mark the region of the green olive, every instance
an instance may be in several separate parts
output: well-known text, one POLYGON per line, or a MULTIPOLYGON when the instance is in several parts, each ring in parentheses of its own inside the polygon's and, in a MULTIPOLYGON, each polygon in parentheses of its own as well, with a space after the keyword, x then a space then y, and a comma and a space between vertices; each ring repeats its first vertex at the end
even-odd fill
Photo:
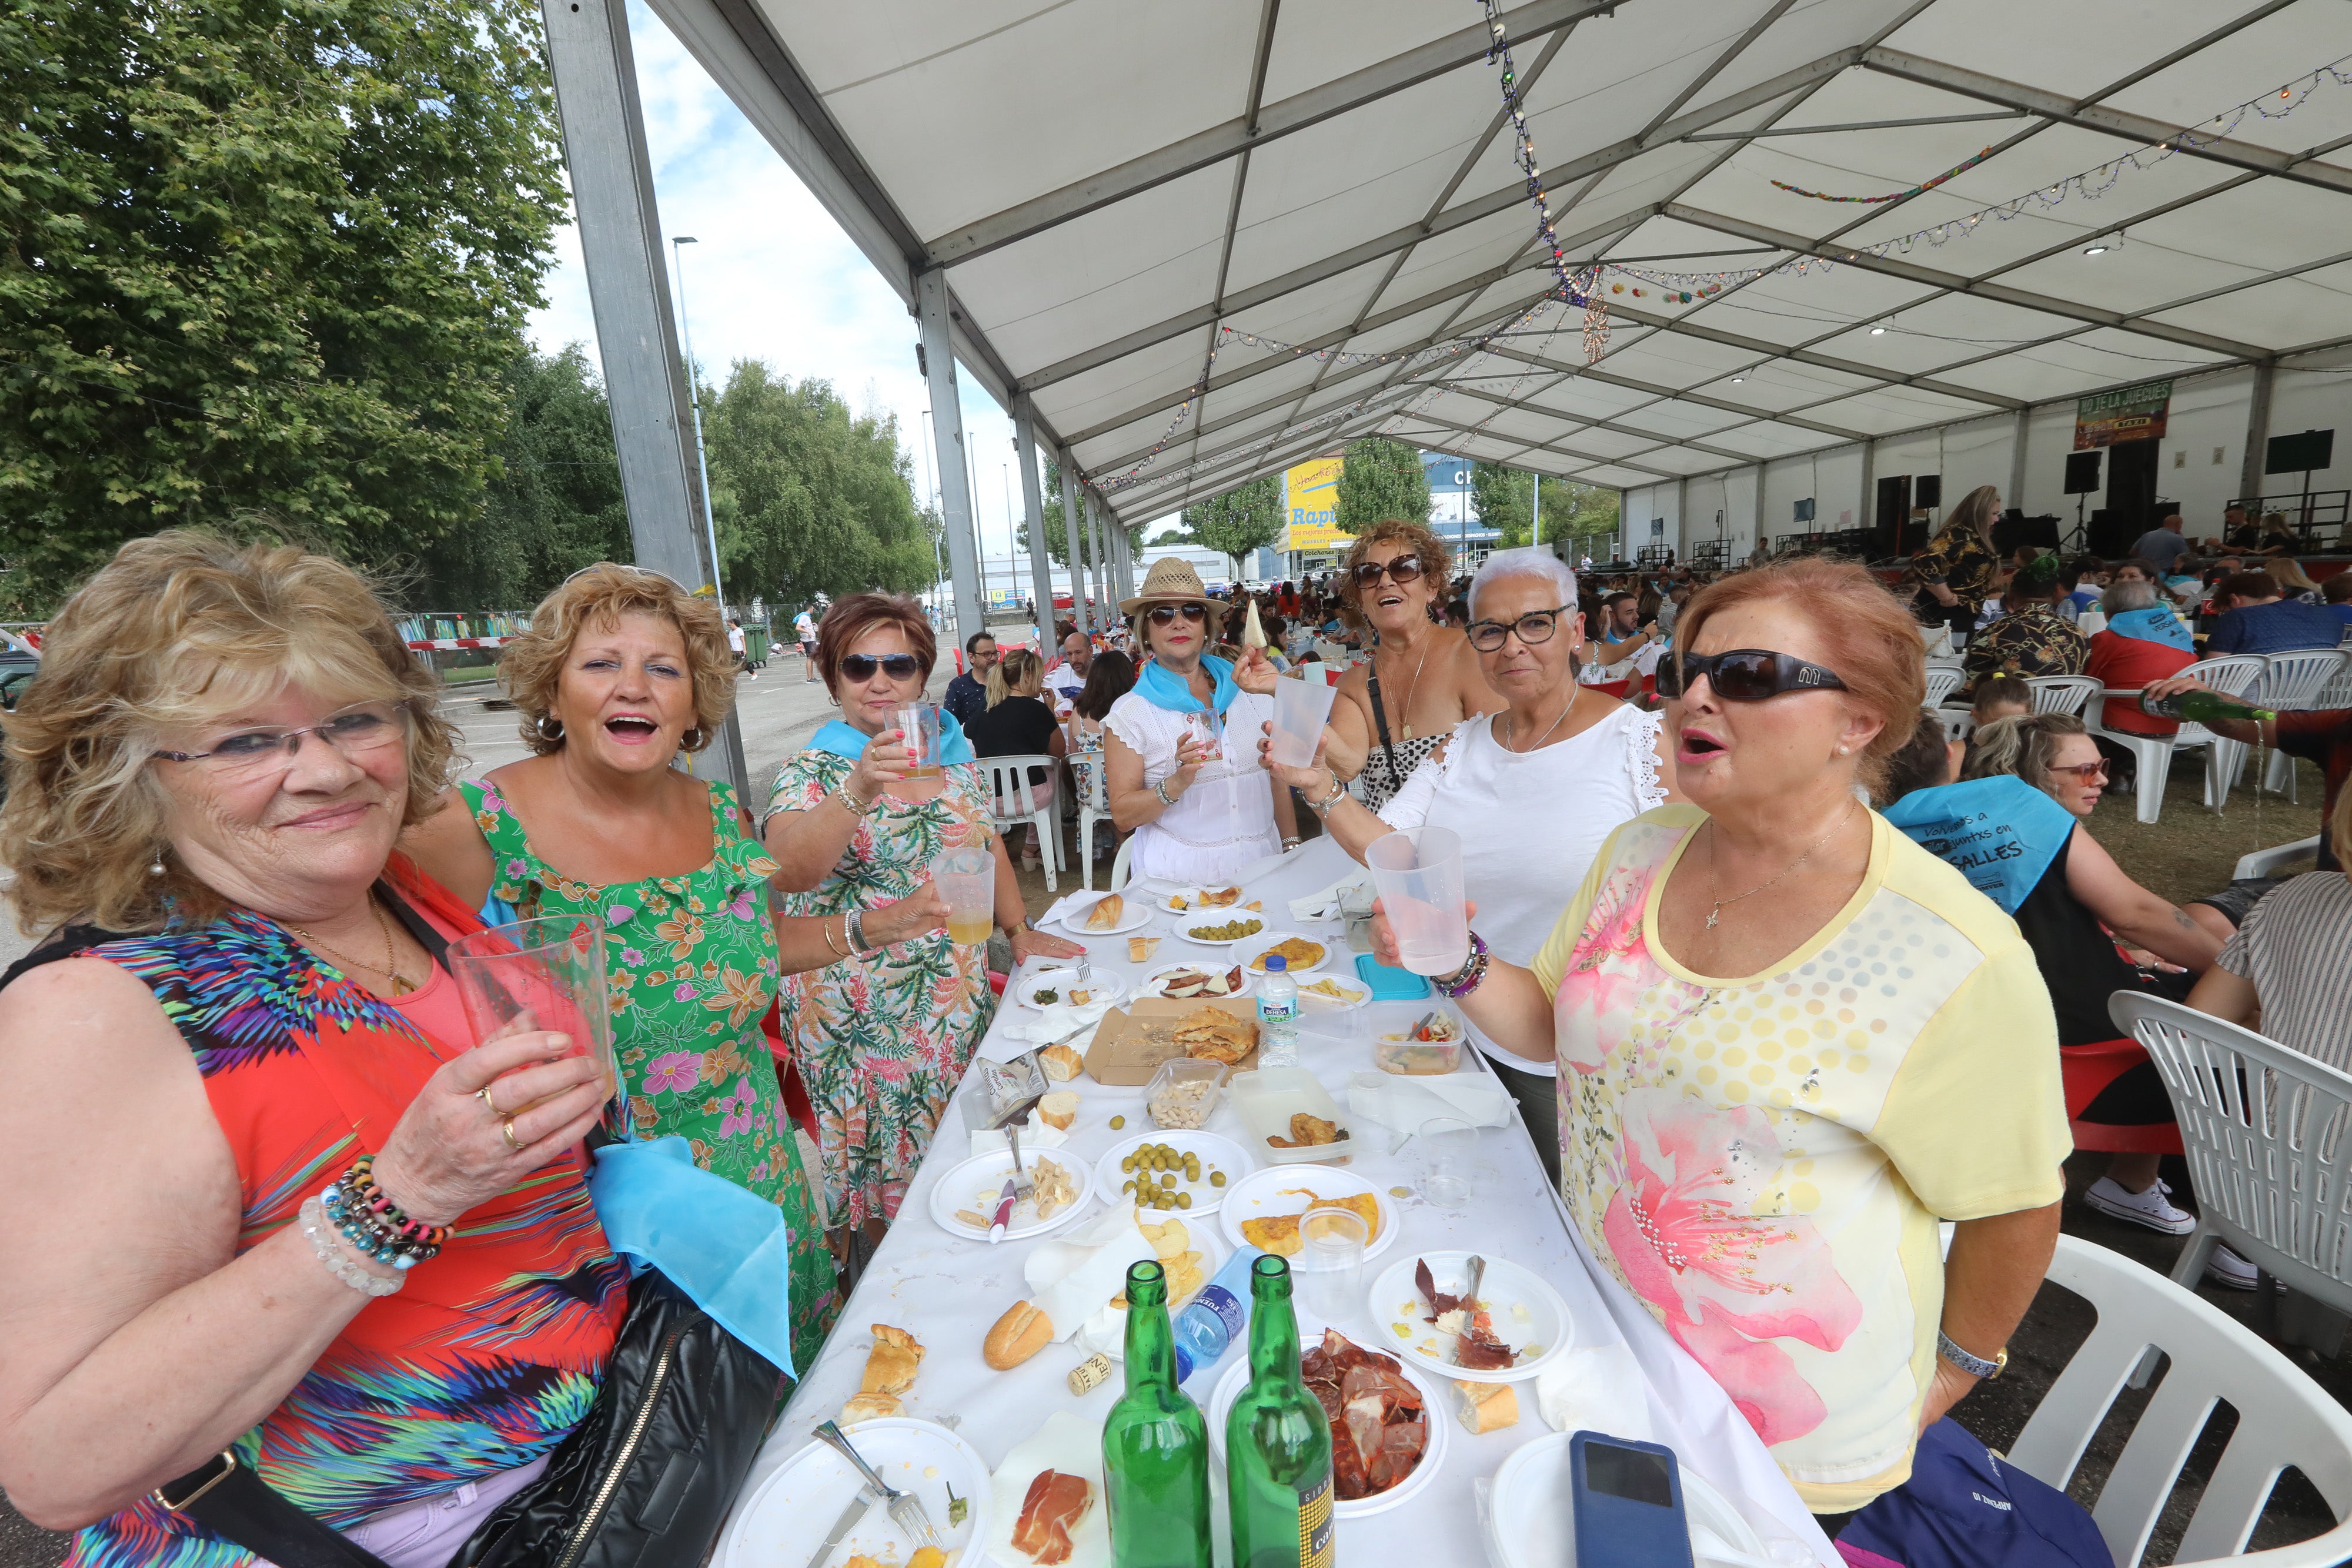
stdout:
POLYGON ((1172 1189, 1176 1184, 1176 1176, 1171 1173, 1162 1173, 1159 1179, 1159 1184, 1162 1189, 1172 1189))
POLYGON ((1189 1209, 1192 1204, 1191 1193, 1178 1193, 1174 1198, 1174 1207, 1179 1209, 1189 1209))
POLYGON ((1134 1155, 1131 1154, 1122 1159, 1119 1167, 1122 1173, 1132 1173, 1136 1166, 1136 1160, 1134 1155))
POLYGON ((1126 1118, 1122 1115, 1116 1115, 1109 1119, 1108 1126, 1112 1130, 1121 1130, 1126 1124, 1126 1118))
POLYGON ((1226 1184, 1225 1175, 1220 1170, 1213 1170, 1209 1176, 1210 1184, 1215 1187, 1223 1187, 1226 1184))

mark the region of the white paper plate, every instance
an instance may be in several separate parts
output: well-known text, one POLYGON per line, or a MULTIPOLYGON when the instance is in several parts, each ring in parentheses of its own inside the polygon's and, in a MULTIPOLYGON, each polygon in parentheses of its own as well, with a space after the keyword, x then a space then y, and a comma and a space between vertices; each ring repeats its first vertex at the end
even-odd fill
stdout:
POLYGON ((1283 1189, 1303 1189, 1319 1197, 1339 1198, 1369 1192, 1376 1197, 1380 1221, 1377 1234, 1369 1239, 1365 1254, 1367 1260, 1387 1249, 1398 1235, 1399 1222, 1394 1201, 1381 1189, 1361 1176, 1327 1166, 1280 1166, 1265 1168, 1230 1186, 1217 1218, 1228 1240, 1236 1246, 1252 1245, 1241 1228, 1244 1220, 1304 1214, 1310 1200, 1300 1192, 1283 1189))
MULTIPOLYGON (((1379 1514, 1402 1504, 1425 1489, 1444 1461, 1448 1440, 1447 1428, 1455 1422, 1444 1401, 1450 1396, 1436 1384, 1407 1364, 1404 1375, 1422 1391, 1429 1436, 1423 1455, 1410 1476, 1394 1487, 1369 1498, 1334 1502, 1334 1515, 1342 1520, 1379 1514)), ((1225 1425, 1233 1407, 1250 1380, 1250 1366, 1245 1356, 1230 1368, 1215 1386, 1205 1412, 1214 1462, 1223 1463, 1225 1425)), ((1320 1341, 1318 1337, 1302 1343, 1302 1352, 1320 1341)))
POLYGON ((1260 956, 1267 949, 1286 939, 1297 939, 1322 949, 1321 956, 1309 965, 1286 970, 1293 976, 1316 973, 1333 959, 1333 945, 1330 938, 1314 936, 1292 930, 1270 929, 1236 946, 1234 953, 1249 975, 1261 976, 1264 971, 1255 966, 1260 956))
MULTIPOLYGON (((1195 886, 1155 891, 1150 897, 1154 907, 1181 918, 1199 915, 1202 911, 1199 901, 1203 891, 1222 892, 1234 885, 1229 883, 1213 890, 1207 890, 1195 886), (1176 902, 1180 897, 1188 901, 1181 905, 1176 902)), ((1221 905, 1207 912, 1213 915, 1227 909, 1238 909, 1251 900, 1244 888, 1240 897, 1229 905, 1221 905)))
MULTIPOLYGON (((1136 993, 1138 998, 1163 996, 1159 988, 1161 979, 1181 971, 1197 971, 1221 967, 1229 970, 1237 966, 1231 964, 1221 964, 1215 960, 1199 960, 1163 965, 1149 972, 1138 982, 1136 993)), ((1255 980, 1244 968, 1238 989, 1223 994, 1228 997, 1250 996, 1255 990, 1255 980)), ((1196 998, 1174 998, 1182 1000, 1211 1001, 1219 998, 1203 996, 1196 998)))
MULTIPOLYGON (((1498 1469, 1493 1484, 1490 1541, 1507 1568, 1576 1568, 1570 1444, 1573 1434, 1554 1432, 1537 1438, 1516 1449, 1498 1469)), ((1693 1553, 1700 1565, 1744 1556, 1748 1561, 1770 1560, 1764 1543, 1739 1512, 1706 1481, 1677 1464, 1693 1553)))
POLYGON ((1237 909, 1214 910, 1173 917, 1176 934, 1182 939, 1199 946, 1233 948, 1259 939, 1269 933, 1272 928, 1264 913, 1237 909), (1214 928, 1235 921, 1255 921, 1259 928, 1244 936, 1215 938, 1192 936, 1192 930, 1214 928))
POLYGON ((1094 1173, 1094 1191, 1108 1205, 1126 1201, 1121 1186, 1132 1174, 1120 1170, 1121 1160, 1145 1144, 1165 1145, 1179 1151, 1198 1154, 1203 1173, 1199 1182, 1187 1182, 1181 1170, 1172 1173, 1178 1179, 1170 1191, 1191 1194, 1193 1205, 1190 1209, 1144 1211, 1153 1222, 1171 1218, 1186 1220, 1188 1230, 1201 1228, 1192 1222, 1218 1211, 1229 1192, 1257 1167, 1243 1145, 1219 1134, 1200 1131, 1151 1132, 1124 1140, 1109 1150, 1097 1164, 1094 1173), (1212 1167, 1224 1172, 1228 1186, 1219 1188, 1206 1179, 1212 1167))
MULTIPOLYGON (((1034 994, 1040 989, 1052 989, 1064 998, 1075 983, 1074 970, 1059 968, 1043 971, 1024 978, 1013 988, 1013 1000, 1024 1007, 1052 1015, 1072 1013, 1072 1006, 1065 1000, 1041 1005, 1034 994)), ((1115 1002, 1126 997, 1128 987, 1126 980, 1098 966, 1080 988, 1089 992, 1090 1005, 1107 1001, 1115 1002)))
POLYGON ((1428 1307, 1414 1284, 1415 1264, 1426 1260, 1439 1291, 1457 1294, 1467 1287, 1470 1253, 1466 1251, 1423 1251, 1401 1259, 1374 1280, 1367 1294, 1367 1311, 1382 1331, 1375 1343, 1408 1364, 1446 1377, 1482 1383, 1510 1383, 1533 1378, 1570 1346, 1574 1327, 1564 1301, 1549 1283, 1532 1271, 1503 1259, 1488 1255, 1479 1297, 1487 1306, 1496 1335, 1517 1352, 1537 1345, 1538 1353, 1502 1370, 1466 1369, 1448 1364, 1444 1358, 1452 1343, 1427 1323, 1428 1307), (1402 1320, 1412 1330, 1411 1340, 1397 1340, 1391 1326, 1402 1320), (1528 1320, 1519 1321, 1512 1307, 1524 1305, 1528 1320), (1411 1316, 1402 1315, 1398 1309, 1408 1302, 1415 1306, 1411 1316), (1433 1343, 1433 1352, 1421 1348, 1433 1343))
MULTIPOLYGON (((960 1208, 984 1215, 992 1214, 1004 1180, 1013 1173, 1013 1162, 1009 1149, 975 1156, 950 1169, 933 1187, 929 1205, 931 1217, 944 1229, 960 1239, 986 1241, 990 1232, 986 1224, 975 1228, 954 1216, 960 1208)), ((1054 1231, 1089 1210, 1094 1175, 1089 1167, 1065 1147, 1023 1151, 1023 1166, 1033 1172, 1039 1158, 1049 1159, 1067 1172, 1076 1189, 1073 1202, 1041 1223, 1034 1217, 1033 1201, 1026 1198, 1017 1205, 1003 1239, 1017 1240, 1054 1231)))
POLYGON ((1105 894, 1092 898, 1082 906, 1074 907, 1057 922, 1072 936, 1083 940, 1107 937, 1138 930, 1150 922, 1153 915, 1152 906, 1142 898, 1131 894, 1126 895, 1125 905, 1119 923, 1106 930, 1085 929, 1083 922, 1097 903, 1109 894, 1105 894))
MULTIPOLYGON (((1188 1249, 1202 1254, 1203 1274, 1202 1288, 1213 1280, 1230 1255, 1230 1249, 1210 1224, 1192 1224, 1189 1216, 1168 1216, 1187 1220, 1188 1249)), ((1114 1306, 1111 1310, 1119 1325, 1118 1343, 1105 1352, 1114 1362, 1123 1364, 1124 1311, 1114 1306)), ((1190 1303, 1198 1290, 1192 1294, 1171 1300, 1166 1306, 1171 1316, 1190 1303)))
MULTIPOLYGON (((929 1422, 907 1417, 884 1417, 845 1427, 854 1446, 887 1482, 919 1498, 944 1549, 961 1549, 961 1561, 977 1562, 990 1528, 992 1498, 989 1469, 976 1451, 955 1433, 929 1422), (964 1524, 949 1529, 948 1487, 971 1506, 964 1524)), ((718 1568, 803 1568, 864 1483, 849 1462, 825 1445, 813 1440, 770 1477, 740 1510, 718 1561, 718 1568)), ((838 1568, 856 1552, 880 1561, 904 1563, 917 1543, 898 1530, 878 1500, 824 1561, 822 1568, 838 1568)))
POLYGON ((1337 1000, 1309 990, 1304 984, 1299 988, 1298 998, 1302 1009, 1311 1013, 1345 1013, 1358 1011, 1369 1006, 1371 998, 1370 988, 1349 974, 1316 974, 1311 977, 1317 981, 1326 981, 1353 994, 1352 999, 1337 1000))

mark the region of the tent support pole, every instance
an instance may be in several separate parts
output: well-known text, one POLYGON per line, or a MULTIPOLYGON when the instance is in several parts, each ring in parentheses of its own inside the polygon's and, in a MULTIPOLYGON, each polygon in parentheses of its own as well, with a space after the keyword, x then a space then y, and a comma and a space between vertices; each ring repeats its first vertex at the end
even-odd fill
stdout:
POLYGON ((1013 420, 1016 454, 1022 482, 1022 497, 1029 549, 1040 658, 1049 663, 1055 655, 1055 642, 1050 564, 1046 549, 1042 489, 1034 430, 1034 413, 1029 398, 1024 394, 1014 399, 1013 420))
POLYGON ((2247 431, 2238 497, 2252 501, 2261 497, 2264 476, 2265 459, 2276 365, 2273 360, 2257 362, 2250 397, 2247 431))
POLYGON ((935 268, 918 276, 918 312, 931 407, 935 459, 956 614, 956 638, 959 644, 986 627, 973 530, 973 504, 950 332, 944 273, 935 268))
POLYGON ((1089 636, 1107 629, 1093 612, 1087 584, 1080 516, 1080 478, 1071 453, 1064 448, 1059 462, 1066 538, 1067 575, 1072 591, 1074 621, 1080 631, 1089 636))

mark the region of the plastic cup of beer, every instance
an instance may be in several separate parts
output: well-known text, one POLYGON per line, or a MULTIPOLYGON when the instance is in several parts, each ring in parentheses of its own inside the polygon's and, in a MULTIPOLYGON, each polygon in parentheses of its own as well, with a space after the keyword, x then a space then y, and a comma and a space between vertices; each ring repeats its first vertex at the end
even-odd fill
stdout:
POLYGON ((902 735, 902 740, 910 759, 905 772, 908 778, 937 778, 942 775, 940 710, 929 704, 905 705, 897 710, 894 721, 902 735))
POLYGON ((1336 689, 1324 682, 1286 676, 1276 681, 1275 716, 1269 757, 1276 765, 1291 768, 1309 767, 1336 695, 1336 689))
POLYGON ((967 847, 945 851, 930 862, 929 873, 949 907, 948 931, 953 944, 967 946, 985 946, 994 925, 993 908, 996 868, 993 856, 984 850, 967 847))
POLYGON ((1391 832, 1370 842, 1365 853, 1382 907, 1396 937, 1402 967, 1421 975, 1450 975, 1461 969, 1469 956, 1461 841, 1457 833, 1441 826, 1391 832))
MULTIPOLYGON (((622 1092, 608 1008, 602 923, 594 918, 569 915, 542 916, 463 936, 448 944, 446 963, 478 1044, 531 1029, 556 1031, 571 1037, 565 1055, 592 1055, 601 1071, 606 1096, 605 1130, 618 1138, 629 1135, 625 1094, 622 1092)), ((528 1106, 499 1106, 509 1115, 528 1106)))

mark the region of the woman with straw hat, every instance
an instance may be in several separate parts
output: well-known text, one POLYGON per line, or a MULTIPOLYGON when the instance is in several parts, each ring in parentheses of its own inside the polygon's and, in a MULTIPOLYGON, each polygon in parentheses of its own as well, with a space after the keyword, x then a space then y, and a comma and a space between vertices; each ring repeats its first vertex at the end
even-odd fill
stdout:
POLYGON ((1271 699, 1242 693, 1234 684, 1233 663, 1209 654, 1211 603, 1194 568, 1181 558, 1164 557, 1151 564, 1137 597, 1120 602, 1139 646, 1149 653, 1132 690, 1114 703, 1104 724, 1108 793, 1116 825, 1135 834, 1132 874, 1188 885, 1229 883, 1243 867, 1297 842, 1294 804, 1259 763, 1255 741, 1274 711, 1271 699), (1227 727, 1238 739, 1219 744, 1227 727))

